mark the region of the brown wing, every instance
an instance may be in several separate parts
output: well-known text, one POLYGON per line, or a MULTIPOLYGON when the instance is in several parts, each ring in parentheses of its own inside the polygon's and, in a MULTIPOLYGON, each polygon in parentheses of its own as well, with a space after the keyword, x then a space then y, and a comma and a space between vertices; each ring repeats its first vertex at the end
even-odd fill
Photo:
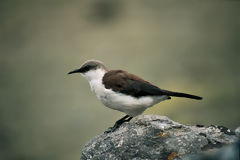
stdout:
POLYGON ((138 98, 143 96, 166 95, 167 95, 165 91, 157 87, 137 76, 129 73, 125 71, 121 70, 111 70, 104 75, 103 79, 103 83, 107 89, 112 89, 113 91, 121 93, 130 95, 138 98))

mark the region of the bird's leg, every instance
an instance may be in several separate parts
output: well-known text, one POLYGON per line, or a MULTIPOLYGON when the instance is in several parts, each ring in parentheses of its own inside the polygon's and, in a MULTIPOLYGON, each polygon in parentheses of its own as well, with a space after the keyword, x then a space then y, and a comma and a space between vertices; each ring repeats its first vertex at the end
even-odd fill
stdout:
POLYGON ((130 117, 123 122, 129 122, 133 117, 130 117))
POLYGON ((117 121, 115 123, 113 127, 110 127, 106 132, 105 130, 106 133, 113 132, 118 128, 119 128, 121 124, 125 122, 125 120, 130 116, 127 115, 117 121))
POLYGON ((113 132, 118 128, 122 125, 121 124, 125 123, 123 122, 128 122, 134 117, 130 117, 129 115, 127 115, 117 121, 115 123, 113 127, 111 127, 106 131, 104 132, 106 133, 113 132))

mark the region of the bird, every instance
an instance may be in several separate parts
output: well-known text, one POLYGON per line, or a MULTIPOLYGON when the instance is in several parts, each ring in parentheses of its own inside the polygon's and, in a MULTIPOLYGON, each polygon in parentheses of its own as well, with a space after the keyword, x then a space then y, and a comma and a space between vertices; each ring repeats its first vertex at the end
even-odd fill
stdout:
POLYGON ((121 126, 125 122, 129 122, 132 118, 137 116, 141 114, 148 108, 153 106, 158 103, 162 101, 171 99, 171 97, 180 97, 193 99, 201 101, 202 97, 190 94, 178 92, 171 91, 162 89, 138 76, 123 70, 109 70, 101 61, 97 60, 87 60, 79 68, 72 71, 67 74, 72 74, 79 73, 89 82, 91 90, 102 103, 107 107, 112 109, 117 110, 126 114, 124 117, 116 121, 114 125, 106 130, 105 133, 113 132, 121 126))

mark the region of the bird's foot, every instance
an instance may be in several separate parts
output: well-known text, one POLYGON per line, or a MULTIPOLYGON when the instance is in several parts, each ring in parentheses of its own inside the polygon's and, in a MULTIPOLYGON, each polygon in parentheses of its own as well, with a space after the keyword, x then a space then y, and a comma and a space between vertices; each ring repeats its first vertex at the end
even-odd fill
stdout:
POLYGON ((107 134, 112 132, 112 127, 109 127, 105 132, 104 130, 104 134, 107 134))
POLYGON ((115 131, 117 129, 125 122, 129 122, 133 117, 129 117, 128 115, 124 117, 119 120, 115 123, 113 127, 109 127, 104 133, 111 133, 115 131))
POLYGON ((112 133, 113 132, 120 127, 121 124, 115 123, 116 124, 112 127, 110 127, 103 133, 112 133))
POLYGON ((111 127, 110 127, 105 131, 104 132, 105 134, 114 132, 117 128, 111 127))

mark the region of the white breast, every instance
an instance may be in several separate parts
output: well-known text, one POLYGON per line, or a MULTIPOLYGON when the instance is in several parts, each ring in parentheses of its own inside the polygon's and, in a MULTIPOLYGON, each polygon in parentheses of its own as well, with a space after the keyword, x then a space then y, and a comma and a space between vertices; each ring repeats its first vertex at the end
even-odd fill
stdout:
POLYGON ((156 96, 152 97, 148 96, 137 98, 120 93, 115 92, 110 89, 106 89, 102 82, 102 79, 105 73, 106 72, 100 69, 99 69, 94 71, 89 71, 92 72, 96 72, 94 73, 90 73, 88 74, 88 78, 91 89, 96 95, 99 100, 106 106, 112 109, 120 111, 125 113, 128 115, 132 116, 136 116, 140 114, 146 109, 161 101, 167 99, 167 96, 156 96), (94 74, 94 77, 97 75, 98 78, 90 78, 92 77, 90 76, 94 74))

